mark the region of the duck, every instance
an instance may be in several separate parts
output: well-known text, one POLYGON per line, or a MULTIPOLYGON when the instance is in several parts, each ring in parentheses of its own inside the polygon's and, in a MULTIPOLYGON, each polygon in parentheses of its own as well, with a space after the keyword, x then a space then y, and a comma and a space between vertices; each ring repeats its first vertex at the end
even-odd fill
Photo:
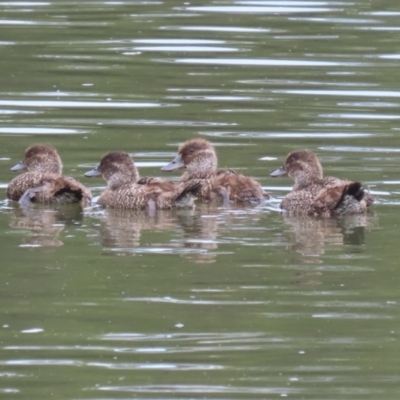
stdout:
POLYGON ((334 177, 323 177, 323 169, 319 160, 316 154, 309 150, 297 150, 288 154, 284 164, 279 168, 270 174, 272 177, 289 176, 294 180, 294 185, 291 193, 285 196, 280 204, 280 208, 289 214, 296 215, 303 215, 328 217, 345 215, 360 214, 364 213, 374 200, 372 196, 362 186, 360 182, 354 182, 334 177))
POLYGON ((217 164, 218 164, 216 152, 212 144, 207 140, 200 138, 196 138, 187 141, 179 147, 177 156, 168 164, 161 168, 162 171, 167 172, 183 168, 186 170, 179 180, 180 183, 197 182, 202 186, 197 196, 199 200, 207 201, 222 200, 225 204, 234 203, 258 203, 270 197, 263 189, 260 184, 253 179, 238 173, 232 169, 227 169, 217 170, 217 164))
POLYGON ((141 178, 134 162, 128 153, 120 151, 111 151, 103 156, 98 166, 84 174, 87 177, 96 177, 101 176, 107 182, 107 186, 106 190, 102 192, 96 203, 106 208, 120 209, 147 210, 152 213, 158 210, 162 210, 174 208, 192 208, 194 205, 194 200, 201 185, 192 182, 175 184, 173 182, 158 178, 149 177, 141 178))
POLYGON ((12 179, 7 188, 7 197, 11 200, 18 201, 23 205, 30 205, 31 203, 60 204, 79 203, 83 208, 91 203, 92 196, 90 190, 73 178, 62 175, 62 164, 61 159, 57 151, 53 146, 46 144, 35 144, 26 149, 23 160, 11 168, 11 172, 26 170, 28 171, 12 179))

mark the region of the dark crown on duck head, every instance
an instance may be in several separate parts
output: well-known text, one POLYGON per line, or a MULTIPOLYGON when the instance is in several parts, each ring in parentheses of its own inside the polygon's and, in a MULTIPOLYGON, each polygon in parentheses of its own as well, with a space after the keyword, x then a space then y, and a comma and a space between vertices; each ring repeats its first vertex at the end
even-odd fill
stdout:
POLYGON ((118 186, 122 184, 129 183, 135 183, 139 178, 139 174, 137 169, 131 157, 127 153, 118 151, 110 152, 103 156, 97 169, 106 181, 110 183, 111 182, 112 186, 116 185, 118 186))
POLYGON ((323 172, 322 167, 316 155, 312 151, 306 150, 301 150, 292 152, 288 155, 285 162, 284 167, 290 177, 295 178, 297 174, 301 174, 306 175, 311 179, 323 179, 323 172))
POLYGON ((196 170, 196 172, 201 172, 206 170, 211 169, 215 171, 217 167, 217 159, 214 147, 207 140, 201 139, 193 139, 183 144, 179 149, 179 153, 182 157, 182 160, 188 170, 196 170))
POLYGON ((193 139, 186 142, 182 144, 179 148, 178 153, 179 153, 186 156, 187 157, 192 154, 196 152, 209 150, 210 151, 214 151, 214 149, 210 142, 204 139, 198 138, 197 139, 193 139))
POLYGON ((26 169, 30 172, 50 173, 61 174, 62 170, 62 163, 60 158, 55 148, 49 145, 45 144, 38 144, 30 146, 26 149, 23 161, 18 164, 11 169, 15 171, 21 169, 26 169))
POLYGON ((316 155, 312 152, 308 150, 300 150, 291 152, 286 158, 284 165, 275 171, 271 173, 272 177, 286 176, 287 175, 299 183, 305 183, 317 180, 323 178, 323 172, 322 167, 316 155))
POLYGON ((190 172, 205 172, 209 171, 214 172, 217 167, 217 157, 214 148, 211 143, 206 140, 197 138, 190 140, 181 145, 178 151, 178 154, 171 163, 162 168, 163 171, 170 171, 181 168, 186 168, 190 172))

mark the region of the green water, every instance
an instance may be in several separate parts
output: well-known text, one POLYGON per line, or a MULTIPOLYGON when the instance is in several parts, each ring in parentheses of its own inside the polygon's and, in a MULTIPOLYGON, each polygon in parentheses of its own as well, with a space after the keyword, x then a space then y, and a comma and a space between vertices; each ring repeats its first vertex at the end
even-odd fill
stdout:
POLYGON ((398 232, 400 223, 399 121, 400 117, 399 27, 400 7, 397 1, 183 1, 101 1, 4 2, 0 7, 0 200, 0 238, 2 258, 0 272, 0 397, 10 399, 316 399, 396 399, 400 392, 398 232), (160 167, 171 160, 181 142, 194 137, 205 137, 217 147, 220 167, 231 167, 256 178, 275 199, 264 206, 223 208, 200 205, 193 211, 163 211, 153 217, 140 213, 105 212, 95 207, 84 211, 71 207, 22 209, 6 199, 5 188, 14 175, 8 169, 21 159, 26 146, 47 141, 57 147, 63 160, 65 173, 81 180, 98 196, 106 182, 82 177, 84 172, 95 165, 107 150, 125 150, 133 156, 143 176, 160 176, 160 167), (327 174, 364 182, 377 199, 370 214, 338 220, 289 219, 277 212, 279 201, 291 187, 290 179, 271 179, 268 174, 281 165, 288 151, 306 147, 318 153, 327 174))

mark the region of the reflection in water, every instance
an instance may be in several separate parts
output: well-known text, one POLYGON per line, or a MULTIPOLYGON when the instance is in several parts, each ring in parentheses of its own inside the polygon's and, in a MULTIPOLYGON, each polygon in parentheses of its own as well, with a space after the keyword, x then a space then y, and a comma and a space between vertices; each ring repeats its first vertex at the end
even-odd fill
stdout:
POLYGON ((82 215, 81 208, 71 205, 54 208, 50 208, 42 205, 37 206, 14 208, 10 210, 11 216, 9 226, 16 229, 27 231, 27 235, 23 238, 23 244, 19 247, 58 247, 64 244, 59 238, 59 236, 66 226, 74 224, 82 220, 82 215))
MULTIPOLYGON (((209 251, 210 250, 215 250, 218 248, 217 241, 218 231, 217 214, 209 213, 204 216, 199 210, 197 213, 193 213, 191 217, 181 218, 179 219, 183 229, 183 233, 181 242, 185 248, 202 250, 207 250, 203 252, 199 251, 198 253, 188 253, 184 257, 195 262, 204 264, 216 262, 216 254, 209 251)), ((201 210, 208 206, 206 205, 202 205, 201 210)))
POLYGON ((319 256, 323 255, 327 247, 347 245, 361 246, 365 244, 365 237, 364 235, 365 227, 377 224, 377 218, 371 215, 352 215, 334 219, 303 217, 298 217, 283 215, 284 221, 291 230, 285 230, 284 235, 287 242, 287 249, 291 252, 297 252, 309 258, 306 258, 300 261, 304 263, 321 263, 319 256))
MULTIPOLYGON (((171 212, 171 210, 158 210, 155 214, 150 216, 147 211, 125 210, 119 210, 109 209, 96 214, 92 214, 92 217, 99 219, 100 223, 99 233, 101 238, 101 245, 111 250, 111 254, 116 255, 131 255, 136 253, 132 249, 141 246, 141 230, 147 230, 154 233, 165 230, 172 231, 176 228, 175 216, 171 212)), ((151 243, 151 246, 159 246, 159 244, 151 243)))
MULTIPOLYGON (((176 254, 194 262, 206 264, 215 262, 218 255, 228 253, 217 249, 220 244, 249 246, 260 245, 257 232, 265 229, 260 223, 260 216, 265 215, 265 209, 254 207, 246 209, 220 208, 207 204, 199 204, 195 210, 163 210, 150 217, 146 211, 112 210, 91 213, 92 217, 100 221, 99 225, 93 224, 101 239, 101 244, 106 250, 104 254, 110 255, 163 254, 176 254), (245 237, 232 237, 231 231, 243 231, 245 237), (152 235, 152 240, 148 243, 146 232, 152 235)), ((283 233, 287 251, 293 254, 302 254, 301 260, 293 259, 290 263, 322 263, 321 257, 329 247, 346 245, 361 246, 365 244, 365 227, 377 224, 377 217, 370 215, 354 215, 336 219, 282 216, 286 227, 283 233)))
MULTIPOLYGON (((217 251, 219 244, 241 244, 246 243, 250 246, 260 242, 258 237, 253 237, 248 233, 254 230, 253 223, 258 224, 260 217, 265 211, 262 207, 232 208, 217 207, 212 204, 198 204, 195 210, 157 210, 156 214, 151 216, 145 211, 121 210, 111 210, 89 213, 91 217, 101 222, 93 225, 98 232, 101 239, 101 245, 108 250, 104 254, 111 255, 132 255, 149 253, 158 254, 176 254, 196 263, 206 264, 215 262, 217 255, 228 253, 217 251), (230 235, 231 229, 242 230, 246 237, 238 239, 230 235), (218 236, 223 236, 227 234, 228 238, 218 239, 218 236), (147 242, 147 232, 151 236, 151 240, 147 242)), ((256 227, 255 231, 262 229, 262 227, 256 227)))
POLYGON ((192 210, 158 210, 156 214, 151 216, 145 211, 123 210, 110 210, 90 214, 100 221, 99 232, 102 246, 109 250, 104 254, 120 255, 131 255, 147 253, 164 254, 180 254, 196 262, 213 262, 215 255, 209 254, 208 250, 217 248, 215 241, 217 235, 216 224, 216 218, 202 218, 192 210), (173 234, 172 239, 158 241, 156 238, 157 233, 168 232, 173 234), (143 236, 147 230, 151 234, 153 239, 148 243, 143 236))

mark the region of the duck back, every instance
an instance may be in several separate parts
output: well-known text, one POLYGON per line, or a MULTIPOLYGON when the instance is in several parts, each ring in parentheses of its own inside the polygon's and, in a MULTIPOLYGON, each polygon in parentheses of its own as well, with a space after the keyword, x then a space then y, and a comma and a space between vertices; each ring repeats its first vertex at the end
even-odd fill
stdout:
POLYGON ((12 179, 7 188, 7 198, 15 201, 19 201, 19 200, 28 189, 40 186, 42 185, 43 179, 46 175, 56 178, 58 176, 55 174, 45 174, 37 172, 26 172, 26 173, 19 175, 12 179))
POLYGON ((282 201, 280 207, 290 214, 302 215, 327 216, 359 214, 365 212, 368 206, 373 203, 373 199, 370 194, 365 191, 359 182, 353 182, 333 177, 323 177, 323 170, 320 162, 315 154, 309 150, 299 150, 289 153, 283 165, 275 171, 270 174, 274 177, 289 175, 294 181, 294 186, 292 190, 282 201))
POLYGON ((266 193, 258 182, 251 178, 237 173, 231 169, 224 170, 219 170, 216 175, 215 188, 222 187, 228 191, 229 195, 229 200, 234 202, 245 203, 259 202, 269 198, 269 195, 266 193))
POLYGON ((216 199, 217 195, 213 191, 215 184, 215 173, 206 173, 200 172, 191 174, 187 172, 181 178, 179 182, 180 184, 189 185, 194 185, 199 187, 197 194, 197 199, 200 201, 211 201, 216 199))
POLYGON ((303 189, 291 192, 282 201, 281 208, 285 210, 291 214, 317 216, 332 216, 358 214, 364 212, 369 205, 372 204, 372 197, 363 188, 361 183, 342 180, 332 177, 323 178, 319 183, 312 184, 303 189))
POLYGON ((14 171, 25 169, 29 171, 16 177, 10 182, 7 188, 7 197, 12 200, 19 201, 26 206, 31 203, 44 203, 48 204, 55 203, 79 203, 83 206, 90 204, 92 196, 90 190, 74 179, 70 177, 62 176, 62 163, 57 151, 53 146, 45 144, 38 144, 30 146, 26 149, 23 160, 10 169, 14 171))
POLYGON ((30 202, 35 203, 53 204, 57 203, 62 204, 79 203, 83 206, 89 205, 92 197, 91 192, 83 185, 74 179, 70 177, 59 176, 55 174, 44 174, 33 172, 28 172, 13 179, 10 183, 7 189, 7 197, 18 202, 26 193, 30 202))
POLYGON ((161 210, 166 209, 170 209, 176 207, 192 207, 196 194, 199 190, 199 186, 192 183, 189 185, 176 186, 171 182, 165 181, 161 182, 157 182, 158 178, 146 178, 140 183, 126 184, 114 190, 109 188, 104 191, 98 200, 98 204, 106 207, 118 209, 125 209, 144 210, 153 208, 161 210))

